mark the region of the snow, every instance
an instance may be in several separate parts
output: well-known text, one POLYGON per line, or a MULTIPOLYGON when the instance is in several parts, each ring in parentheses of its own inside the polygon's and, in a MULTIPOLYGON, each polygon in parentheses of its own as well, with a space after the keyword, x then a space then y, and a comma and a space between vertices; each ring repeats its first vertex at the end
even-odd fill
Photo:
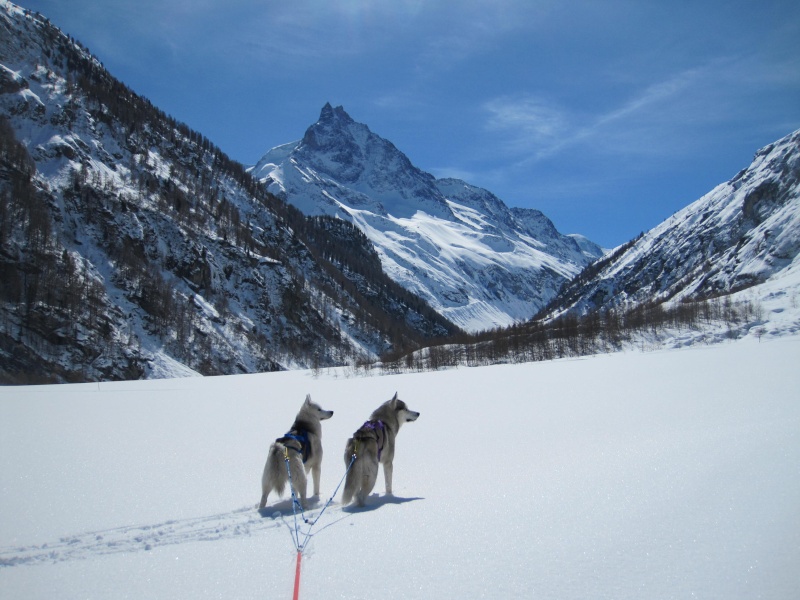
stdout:
POLYGON ((219 321, 221 318, 219 313, 214 306, 199 294, 195 293, 192 298, 193 301, 196 307, 200 309, 208 319, 219 321))
POLYGON ((497 325, 508 326, 531 315, 531 305, 528 296, 516 295, 505 289, 501 300, 487 292, 488 288, 503 288, 503 283, 496 282, 497 272, 517 273, 517 287, 528 289, 521 274, 541 269, 567 278, 576 275, 578 270, 575 264, 561 261, 541 248, 544 244, 530 237, 517 234, 515 239, 485 232, 486 216, 465 206, 451 202, 447 203, 458 217, 456 221, 444 219, 419 211, 409 218, 379 215, 369 210, 357 210, 337 201, 340 211, 359 227, 376 248, 386 273, 404 287, 418 295, 452 322, 469 331, 480 331, 497 325), (479 291, 475 282, 481 282, 479 291))
POLYGON ((366 125, 354 122, 342 107, 330 108, 326 104, 318 122, 310 127, 302 140, 273 148, 249 171, 272 191, 308 215, 329 214, 353 221, 375 246, 385 272, 400 285, 424 299, 432 308, 466 331, 480 331, 529 319, 554 296, 559 286, 599 255, 600 249, 584 238, 581 243, 558 233, 545 216, 519 218, 490 192, 453 179, 439 180, 419 170, 390 142, 372 133, 366 125))
POLYGON ((158 351, 153 352, 153 358, 149 363, 146 375, 146 379, 165 379, 189 377, 200 377, 201 375, 184 364, 179 362, 170 356, 163 350, 163 349, 158 351))
MULTIPOLYGON (((638 263, 653 257, 666 261, 675 257, 693 257, 697 260, 713 262, 730 282, 737 275, 753 275, 765 279, 780 271, 797 254, 800 247, 800 189, 797 179, 786 174, 796 169, 800 161, 800 129, 758 151, 751 165, 730 181, 722 184, 646 233, 638 242, 603 274, 604 279, 611 279, 631 269, 638 263), (758 195, 762 185, 781 182, 777 192, 773 191, 764 214, 754 215, 745 210, 749 199, 758 195), (748 224, 746 232, 736 233, 743 223, 748 224), (708 245, 719 250, 716 254, 709 251, 708 245)), ((698 264, 695 271, 674 269, 674 279, 685 279, 675 299, 680 299, 693 291, 707 275, 698 264)))
POLYGON ((657 352, 631 351, 582 359, 387 376, 358 376, 343 370, 0 389, 0 596, 7 598, 289 598, 294 580, 295 552, 290 531, 291 505, 285 497, 259 514, 260 476, 269 443, 286 431, 306 394, 336 414, 323 424, 322 498, 308 512, 315 517, 344 474, 343 443, 373 409, 396 391, 421 417, 400 430, 394 473, 394 497, 383 496, 383 477, 364 510, 342 509, 336 497, 315 528, 303 558, 300 598, 319 598, 791 598, 800 597, 800 520, 800 402, 800 335, 787 335, 657 352))

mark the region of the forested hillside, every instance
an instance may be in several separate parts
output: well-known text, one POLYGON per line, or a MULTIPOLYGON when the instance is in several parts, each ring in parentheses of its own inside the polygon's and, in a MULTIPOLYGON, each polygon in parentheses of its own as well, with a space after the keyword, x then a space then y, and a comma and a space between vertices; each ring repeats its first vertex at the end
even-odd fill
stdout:
POLYGON ((414 347, 431 338, 445 336, 458 330, 411 294, 397 292, 371 257, 374 251, 353 226, 333 219, 309 219, 269 193, 208 139, 172 118, 114 78, 85 48, 39 16, 4 2, 0 16, 0 217, 0 270, 4 283, 0 297, 0 372, 5 382, 60 381, 153 377, 178 363, 202 374, 236 373, 371 360, 389 349, 414 347))

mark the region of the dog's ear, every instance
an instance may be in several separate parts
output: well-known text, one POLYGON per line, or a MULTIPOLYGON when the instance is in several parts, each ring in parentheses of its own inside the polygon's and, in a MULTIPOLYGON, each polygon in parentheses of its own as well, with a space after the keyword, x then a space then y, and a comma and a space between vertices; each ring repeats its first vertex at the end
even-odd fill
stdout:
POLYGON ((306 398, 305 399, 305 404, 310 405, 312 401, 311 398, 310 394, 307 394, 306 398))
POLYGON ((395 392, 395 394, 392 399, 392 401, 396 402, 398 399, 398 392, 395 392))

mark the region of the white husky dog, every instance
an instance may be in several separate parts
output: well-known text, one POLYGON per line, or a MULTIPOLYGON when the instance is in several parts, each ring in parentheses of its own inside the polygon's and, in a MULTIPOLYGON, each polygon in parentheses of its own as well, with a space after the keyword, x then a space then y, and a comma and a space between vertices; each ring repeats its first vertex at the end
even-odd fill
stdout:
POLYGON ((349 504, 354 496, 358 505, 362 506, 374 487, 377 477, 378 465, 382 463, 385 479, 385 489, 387 496, 392 494, 393 459, 395 451, 395 440, 402 423, 416 420, 421 413, 409 410, 405 403, 399 399, 396 393, 392 399, 384 403, 372 413, 369 420, 360 427, 347 442, 344 457, 346 467, 351 464, 351 460, 355 459, 347 474, 342 500, 343 505, 349 504))
POLYGON ((258 509, 263 509, 266 505, 268 496, 273 489, 282 497, 288 479, 287 460, 291 474, 292 485, 304 508, 306 501, 307 481, 306 472, 311 471, 313 479, 314 496, 319 496, 319 485, 323 452, 321 442, 321 421, 332 417, 333 411, 324 410, 307 396, 291 428, 283 437, 279 438, 270 446, 262 477, 262 495, 258 509))

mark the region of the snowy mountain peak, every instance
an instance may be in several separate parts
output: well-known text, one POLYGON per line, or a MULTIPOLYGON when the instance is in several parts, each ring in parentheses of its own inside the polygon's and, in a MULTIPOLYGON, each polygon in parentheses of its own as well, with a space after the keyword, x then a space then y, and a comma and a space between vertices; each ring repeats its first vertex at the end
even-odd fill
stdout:
POLYGON ((586 239, 582 247, 572 238, 560 234, 544 215, 531 209, 510 209, 492 193, 457 179, 438 179, 417 167, 389 141, 372 132, 367 125, 354 121, 341 106, 335 108, 326 102, 318 121, 309 127, 300 141, 272 148, 250 171, 271 190, 309 215, 328 214, 350 220, 360 228, 375 245, 386 273, 407 289, 421 296, 443 315, 466 330, 480 330, 531 318, 556 292, 562 283, 603 252, 586 239))
POLYGON ((328 101, 323 107, 320 114, 319 122, 329 122, 337 120, 346 123, 353 123, 354 121, 341 105, 334 108, 328 101))
MULTIPOLYGON (((334 108, 327 102, 322 110, 318 121, 307 129, 302 142, 305 146, 316 151, 323 150, 333 151, 349 145, 355 150, 361 150, 361 141, 369 134, 369 130, 366 126, 355 123, 351 117, 347 114, 341 106, 334 108)), ((340 161, 355 162, 356 156, 340 155, 340 161)), ((358 157, 363 159, 363 154, 358 157)))
POLYGON ((414 167, 406 156, 388 141, 374 134, 366 125, 354 121, 341 106, 334 108, 327 102, 321 111, 319 120, 308 128, 300 142, 281 145, 267 152, 250 171, 257 178, 268 185, 270 191, 280 196, 287 197, 306 214, 341 214, 341 204, 366 210, 383 215, 391 214, 397 217, 412 217, 420 209, 431 215, 448 216, 450 211, 440 192, 436 188, 434 177, 414 167), (298 187, 316 190, 313 194, 296 193, 298 187))

